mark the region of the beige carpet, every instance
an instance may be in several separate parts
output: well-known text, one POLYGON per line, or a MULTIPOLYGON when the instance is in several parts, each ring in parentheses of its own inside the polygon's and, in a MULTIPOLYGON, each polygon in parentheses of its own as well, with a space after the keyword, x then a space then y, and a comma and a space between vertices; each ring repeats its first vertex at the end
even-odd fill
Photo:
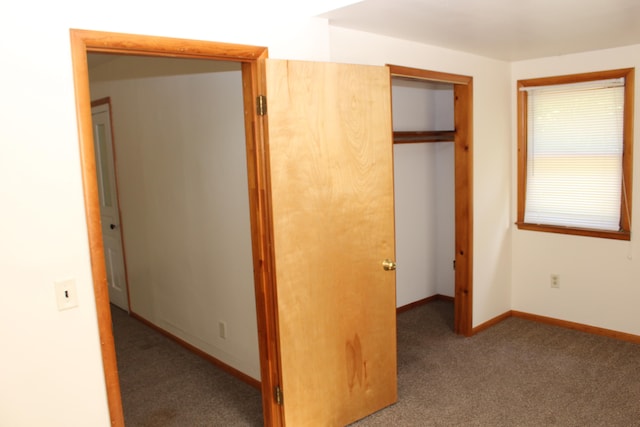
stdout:
POLYGON ((398 319, 399 375, 399 403, 359 422, 358 426, 632 426, 640 426, 640 345, 515 318, 510 318, 470 339, 452 335, 453 315, 450 303, 436 302, 400 315, 398 319))
MULTIPOLYGON (((399 402, 354 424, 362 426, 640 426, 640 345, 615 340, 516 318, 511 318, 471 338, 458 337, 452 333, 453 309, 450 302, 437 301, 401 314, 398 318, 398 360, 399 402)), ((259 391, 237 380, 132 319, 120 310, 114 309, 114 327, 126 423, 128 427, 177 426, 262 426, 259 391)))
POLYGON ((120 309, 112 308, 113 325, 125 421, 126 427, 163 427, 230 426, 262 426, 261 396, 260 391, 237 379, 129 316, 120 309))

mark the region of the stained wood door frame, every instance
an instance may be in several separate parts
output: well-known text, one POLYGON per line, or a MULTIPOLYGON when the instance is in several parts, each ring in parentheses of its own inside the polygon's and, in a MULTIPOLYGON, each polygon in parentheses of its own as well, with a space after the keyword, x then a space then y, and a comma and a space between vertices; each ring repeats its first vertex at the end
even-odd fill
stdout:
POLYGON ((91 107, 87 53, 97 53, 230 61, 241 63, 242 75, 252 244, 260 361, 263 414, 265 425, 278 426, 283 424, 282 407, 275 402, 273 391, 280 381, 275 290, 274 262, 271 250, 272 242, 268 155, 264 136, 266 131, 266 120, 257 115, 255 104, 258 95, 265 92, 264 60, 268 55, 268 48, 253 46, 72 29, 70 33, 72 60, 84 196, 91 264, 99 333, 111 426, 124 426, 124 419, 112 327, 105 266, 93 141, 91 107))
POLYGON ((472 312, 473 306, 472 291, 473 251, 473 154, 472 150, 473 130, 473 78, 469 76, 438 72, 393 65, 388 65, 392 77, 453 84, 454 92, 454 127, 455 131, 454 144, 455 206, 455 274, 454 333, 470 337, 473 333, 472 324, 472 312))

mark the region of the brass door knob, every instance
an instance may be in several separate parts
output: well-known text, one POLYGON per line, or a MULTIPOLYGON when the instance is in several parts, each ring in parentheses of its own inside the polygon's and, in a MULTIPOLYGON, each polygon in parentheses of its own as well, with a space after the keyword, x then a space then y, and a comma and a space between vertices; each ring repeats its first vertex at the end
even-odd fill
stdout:
POLYGON ((396 263, 389 259, 385 259, 382 263, 383 268, 385 271, 389 271, 396 270, 396 263))

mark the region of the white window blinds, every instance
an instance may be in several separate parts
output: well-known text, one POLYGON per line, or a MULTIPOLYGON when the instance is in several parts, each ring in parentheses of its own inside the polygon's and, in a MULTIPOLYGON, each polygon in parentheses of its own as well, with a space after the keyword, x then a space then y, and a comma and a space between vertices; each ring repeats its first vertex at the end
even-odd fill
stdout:
POLYGON ((624 79, 613 79, 571 84, 527 88, 527 164, 525 210, 525 223, 575 227, 616 231, 620 229, 620 211, 621 207, 624 98, 624 79))

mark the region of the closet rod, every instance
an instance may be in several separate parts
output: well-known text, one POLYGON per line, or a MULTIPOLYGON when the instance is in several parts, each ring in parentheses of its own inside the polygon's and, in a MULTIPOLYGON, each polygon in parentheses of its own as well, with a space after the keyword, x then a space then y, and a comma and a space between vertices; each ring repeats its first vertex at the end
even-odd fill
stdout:
POLYGON ((434 142, 453 142, 455 137, 455 130, 450 131, 393 131, 393 143, 411 143, 434 142))

